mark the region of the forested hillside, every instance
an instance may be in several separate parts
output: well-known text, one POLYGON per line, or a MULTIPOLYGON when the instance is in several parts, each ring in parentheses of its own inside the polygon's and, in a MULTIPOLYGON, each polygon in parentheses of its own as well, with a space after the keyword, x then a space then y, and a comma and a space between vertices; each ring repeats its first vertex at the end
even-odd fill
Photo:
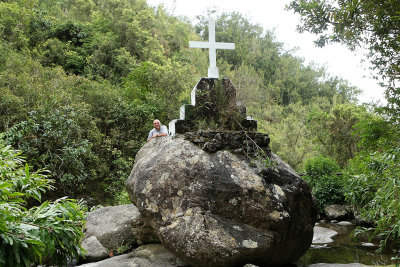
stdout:
MULTIPOLYGON (((189 40, 208 40, 207 16, 200 16, 198 24, 194 25, 188 20, 170 15, 162 8, 150 8, 144 0, 12 0, 0 1, 0 134, 5 143, 20 151, 34 170, 45 169, 49 171, 49 177, 55 180, 55 189, 46 193, 46 198, 53 199, 67 195, 76 198, 84 198, 89 205, 123 203, 126 199, 124 184, 134 163, 135 154, 145 142, 154 118, 158 118, 164 124, 179 116, 179 107, 189 101, 190 91, 200 78, 208 73, 208 51, 187 48, 189 40)), ((236 43, 236 50, 217 51, 217 59, 220 75, 230 78, 237 90, 238 99, 258 122, 259 130, 270 135, 272 151, 281 157, 299 172, 304 172, 316 195, 320 194, 320 208, 328 204, 350 202, 357 206, 376 222, 378 228, 393 240, 400 240, 400 206, 394 202, 400 195, 399 164, 399 127, 389 117, 381 115, 374 107, 357 105, 356 98, 362 88, 355 88, 339 77, 330 76, 324 68, 313 65, 306 65, 302 59, 285 50, 272 31, 263 28, 239 13, 222 13, 216 20, 217 41, 236 43), (338 177, 332 172, 324 173, 327 165, 346 174, 338 177), (325 177, 315 181, 315 171, 325 177)))

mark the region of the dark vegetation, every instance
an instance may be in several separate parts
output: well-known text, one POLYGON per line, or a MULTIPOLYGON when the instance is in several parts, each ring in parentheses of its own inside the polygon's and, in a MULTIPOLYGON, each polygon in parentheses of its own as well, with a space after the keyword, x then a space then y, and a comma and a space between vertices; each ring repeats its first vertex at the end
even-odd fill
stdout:
MULTIPOLYGON (((84 1, 17 0, 13 1, 0 1, 0 133, 4 143, 1 148, 13 151, 7 144, 20 151, 34 173, 44 168, 50 172, 46 176, 54 181, 54 187, 42 194, 45 200, 53 200, 66 196, 84 199, 88 205, 123 203, 128 200, 123 186, 132 167, 134 156, 143 144, 155 118, 166 124, 172 119, 179 117, 179 106, 189 101, 189 92, 208 69, 208 52, 197 49, 188 49, 188 40, 208 40, 206 17, 200 17, 197 26, 184 19, 171 16, 162 8, 151 9, 144 0, 84 1)), ((313 65, 305 65, 303 59, 294 56, 275 39, 274 33, 252 23, 239 13, 224 13, 216 20, 217 41, 235 42, 236 51, 218 51, 217 58, 221 76, 229 77, 237 89, 238 98, 258 122, 259 130, 270 134, 272 151, 280 156, 298 171, 304 171, 318 199, 319 209, 330 203, 351 203, 376 224, 371 232, 382 237, 382 245, 400 242, 400 187, 398 105, 398 89, 394 86, 396 79, 396 47, 383 48, 394 43, 381 38, 382 51, 374 44, 371 48, 374 53, 373 61, 383 76, 391 78, 387 85, 388 107, 358 106, 356 100, 359 90, 340 78, 328 75, 326 69, 313 65), (337 171, 343 172, 343 176, 332 175, 337 171)), ((32 254, 14 258, 21 265, 31 262, 44 262, 46 258, 58 262, 65 260, 65 254, 54 254, 54 248, 44 247, 37 242, 46 243, 39 234, 41 227, 37 229, 23 228, 39 239, 31 243, 23 241, 30 248, 36 245, 44 250, 28 250, 32 254)), ((0 234, 3 240, 0 263, 5 262, 6 244, 15 234, 4 226, 9 217, 3 216, 6 205, 15 205, 3 192, 0 198, 0 234)), ((21 192, 9 185, 15 177, 26 177, 18 167, 3 168, 0 180, 0 190, 8 187, 7 192, 21 192)), ((305 16, 314 9, 328 11, 316 1, 299 1, 300 5, 292 4, 291 8, 305 16)), ((396 18, 385 14, 386 5, 382 5, 382 17, 394 23, 382 22, 388 30, 387 35, 393 36, 391 29, 399 30, 396 18)), ((30 212, 27 199, 35 197, 24 192, 23 200, 17 203, 21 212, 12 216, 21 218, 30 212)), ((330 39, 335 41, 348 36, 353 30, 362 37, 362 29, 349 27, 350 21, 343 15, 343 26, 347 33, 330 39)), ((41 188, 50 189, 47 183, 34 186, 41 192, 41 188)), ((76 246, 67 248, 71 255, 76 255, 76 246)), ((11 157, 7 164, 16 164, 18 157, 11 157)), ((348 1, 362 5, 373 1, 348 1)), ((365 7, 362 14, 374 11, 365 7)), ((385 36, 383 29, 377 36, 385 36)), ((24 227, 21 221, 17 228, 24 227)))

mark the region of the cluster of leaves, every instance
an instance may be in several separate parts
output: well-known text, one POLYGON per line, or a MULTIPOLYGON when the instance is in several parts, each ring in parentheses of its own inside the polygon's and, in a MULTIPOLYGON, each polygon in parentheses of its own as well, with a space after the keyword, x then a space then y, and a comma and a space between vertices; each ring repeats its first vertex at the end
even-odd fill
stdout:
MULTIPOLYGON (((67 193, 74 189, 76 193, 81 192, 86 183, 90 181, 91 177, 87 177, 90 173, 86 171, 86 167, 99 165, 98 159, 92 148, 99 142, 94 143, 93 133, 89 132, 97 130, 88 113, 86 109, 81 107, 73 108, 67 105, 66 107, 54 108, 50 112, 43 109, 30 111, 27 120, 17 123, 7 132, 5 140, 9 143, 16 144, 27 156, 30 160, 30 164, 36 167, 40 167, 44 166, 50 170, 54 179, 60 182, 58 189, 67 193)), ((96 131, 95 135, 100 135, 96 131)), ((92 173, 94 177, 96 173, 92 173)))
POLYGON ((324 213, 324 208, 329 205, 336 204, 343 204, 345 199, 346 186, 345 180, 342 175, 337 175, 340 169, 336 162, 329 158, 320 156, 316 156, 318 157, 311 158, 306 161, 305 168, 305 176, 302 177, 311 185, 313 195, 316 197, 317 207, 318 211, 322 214, 324 213))
POLYGON ((74 200, 65 198, 58 199, 54 202, 46 201, 35 207, 27 208, 28 203, 33 200, 40 201, 42 193, 53 188, 52 182, 43 171, 31 172, 29 167, 21 157, 20 152, 14 150, 0 142, 0 237, 1 241, 0 256, 0 266, 30 266, 41 263, 48 264, 64 265, 73 258, 78 258, 79 254, 84 252, 79 243, 83 237, 84 215, 82 206, 74 200))

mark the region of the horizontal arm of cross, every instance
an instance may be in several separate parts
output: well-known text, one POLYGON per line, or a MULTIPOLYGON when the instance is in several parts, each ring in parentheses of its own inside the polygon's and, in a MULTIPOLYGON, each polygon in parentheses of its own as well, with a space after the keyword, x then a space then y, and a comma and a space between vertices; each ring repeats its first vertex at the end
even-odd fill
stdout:
POLYGON ((193 41, 189 41, 189 47, 192 48, 206 48, 225 49, 235 49, 235 44, 233 43, 229 43, 217 42, 213 43, 207 42, 193 41))

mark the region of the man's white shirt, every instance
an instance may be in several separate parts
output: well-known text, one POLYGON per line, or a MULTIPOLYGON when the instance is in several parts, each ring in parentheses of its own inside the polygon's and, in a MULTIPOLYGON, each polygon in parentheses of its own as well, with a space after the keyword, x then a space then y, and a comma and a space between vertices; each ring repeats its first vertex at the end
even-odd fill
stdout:
POLYGON ((158 134, 166 133, 168 136, 168 130, 166 126, 164 125, 163 125, 160 127, 160 131, 157 131, 156 128, 154 128, 149 132, 148 139, 150 139, 153 135, 158 134))

